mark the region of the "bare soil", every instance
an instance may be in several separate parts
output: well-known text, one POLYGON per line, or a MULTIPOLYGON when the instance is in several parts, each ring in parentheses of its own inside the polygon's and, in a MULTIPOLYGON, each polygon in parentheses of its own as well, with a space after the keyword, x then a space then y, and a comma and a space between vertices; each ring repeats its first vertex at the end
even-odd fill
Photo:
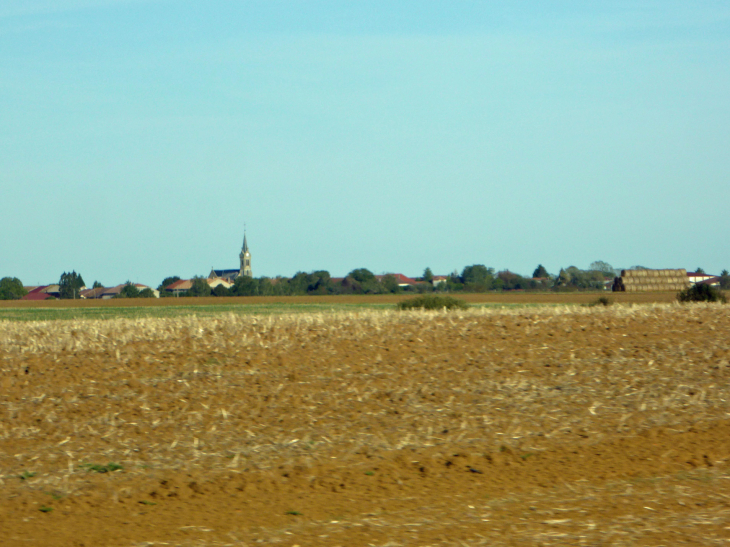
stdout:
POLYGON ((535 308, 454 312, 375 312, 162 319, 0 322, 0 542, 3 546, 280 545, 284 546, 517 545, 726 545, 730 537, 730 306, 653 304, 635 306, 535 308))
MULTIPOLYGON (((284 304, 328 304, 332 305, 345 304, 350 305, 393 304, 415 296, 412 292, 399 294, 375 295, 289 296, 215 297, 184 297, 119 299, 99 300, 52 300, 36 301, 14 300, 0 300, 0 308, 78 308, 111 307, 194 306, 228 305, 232 304, 249 305, 284 304)), ((677 301, 677 292, 614 293, 602 291, 582 292, 529 292, 513 291, 511 292, 479 293, 454 293, 453 296, 473 304, 503 304, 507 305, 542 304, 554 304, 577 305, 591 303, 604 296, 616 303, 671 303, 677 301)))

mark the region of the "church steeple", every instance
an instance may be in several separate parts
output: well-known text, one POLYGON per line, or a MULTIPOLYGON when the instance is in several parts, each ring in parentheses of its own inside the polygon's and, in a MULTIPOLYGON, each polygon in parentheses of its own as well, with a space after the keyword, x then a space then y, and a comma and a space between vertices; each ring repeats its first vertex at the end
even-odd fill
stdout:
POLYGON ((251 255, 248 246, 247 242, 246 233, 244 229, 244 236, 242 249, 240 255, 240 267, 239 276, 245 276, 252 277, 251 260, 251 255))

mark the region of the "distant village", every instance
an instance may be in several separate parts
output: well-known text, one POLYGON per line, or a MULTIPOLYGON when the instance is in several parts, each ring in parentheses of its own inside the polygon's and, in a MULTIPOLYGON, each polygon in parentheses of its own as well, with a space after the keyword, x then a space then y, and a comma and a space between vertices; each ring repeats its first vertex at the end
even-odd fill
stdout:
POLYGON ((427 266, 420 277, 410 277, 400 273, 375 274, 364 268, 355 269, 344 277, 331 277, 328 271, 299 272, 292 277, 254 278, 250 251, 245 233, 239 257, 239 267, 231 269, 211 269, 208 275, 185 279, 175 276, 167 277, 157 288, 130 281, 108 288, 96 282, 89 289, 78 272, 63 273, 58 283, 38 286, 23 286, 19 279, 7 277, 0 280, 0 299, 44 300, 49 299, 70 299, 156 298, 188 296, 267 296, 313 294, 380 294, 406 292, 420 293, 435 292, 536 291, 565 291, 594 290, 628 292, 659 291, 679 291, 697 284, 704 284, 726 290, 730 289, 730 275, 726 269, 718 275, 709 274, 700 268, 688 272, 684 269, 652 269, 639 266, 619 271, 606 263, 599 261, 592 263, 587 271, 572 266, 561 269, 559 273, 552 275, 540 264, 529 278, 506 270, 497 271, 480 264, 471 265, 447 275, 434 275, 427 266))

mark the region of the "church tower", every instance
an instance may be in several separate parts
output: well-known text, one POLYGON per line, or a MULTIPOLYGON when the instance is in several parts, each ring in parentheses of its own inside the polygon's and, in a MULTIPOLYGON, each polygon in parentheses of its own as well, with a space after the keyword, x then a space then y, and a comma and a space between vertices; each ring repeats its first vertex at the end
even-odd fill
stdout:
POLYGON ((244 230, 243 246, 239 256, 240 258, 240 267, 239 276, 245 276, 252 277, 251 260, 251 255, 247 243, 246 235, 244 230))

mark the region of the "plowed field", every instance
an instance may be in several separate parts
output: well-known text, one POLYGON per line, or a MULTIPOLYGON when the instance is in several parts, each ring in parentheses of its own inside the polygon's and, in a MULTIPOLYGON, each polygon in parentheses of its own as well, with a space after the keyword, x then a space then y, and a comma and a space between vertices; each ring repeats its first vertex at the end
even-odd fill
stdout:
POLYGON ((16 322, 0 321, 0 546, 280 545, 284 546, 569 545, 728 545, 730 530, 730 305, 644 304, 635 306, 483 309, 452 313, 375 311, 294 315, 193 317, 16 322))

